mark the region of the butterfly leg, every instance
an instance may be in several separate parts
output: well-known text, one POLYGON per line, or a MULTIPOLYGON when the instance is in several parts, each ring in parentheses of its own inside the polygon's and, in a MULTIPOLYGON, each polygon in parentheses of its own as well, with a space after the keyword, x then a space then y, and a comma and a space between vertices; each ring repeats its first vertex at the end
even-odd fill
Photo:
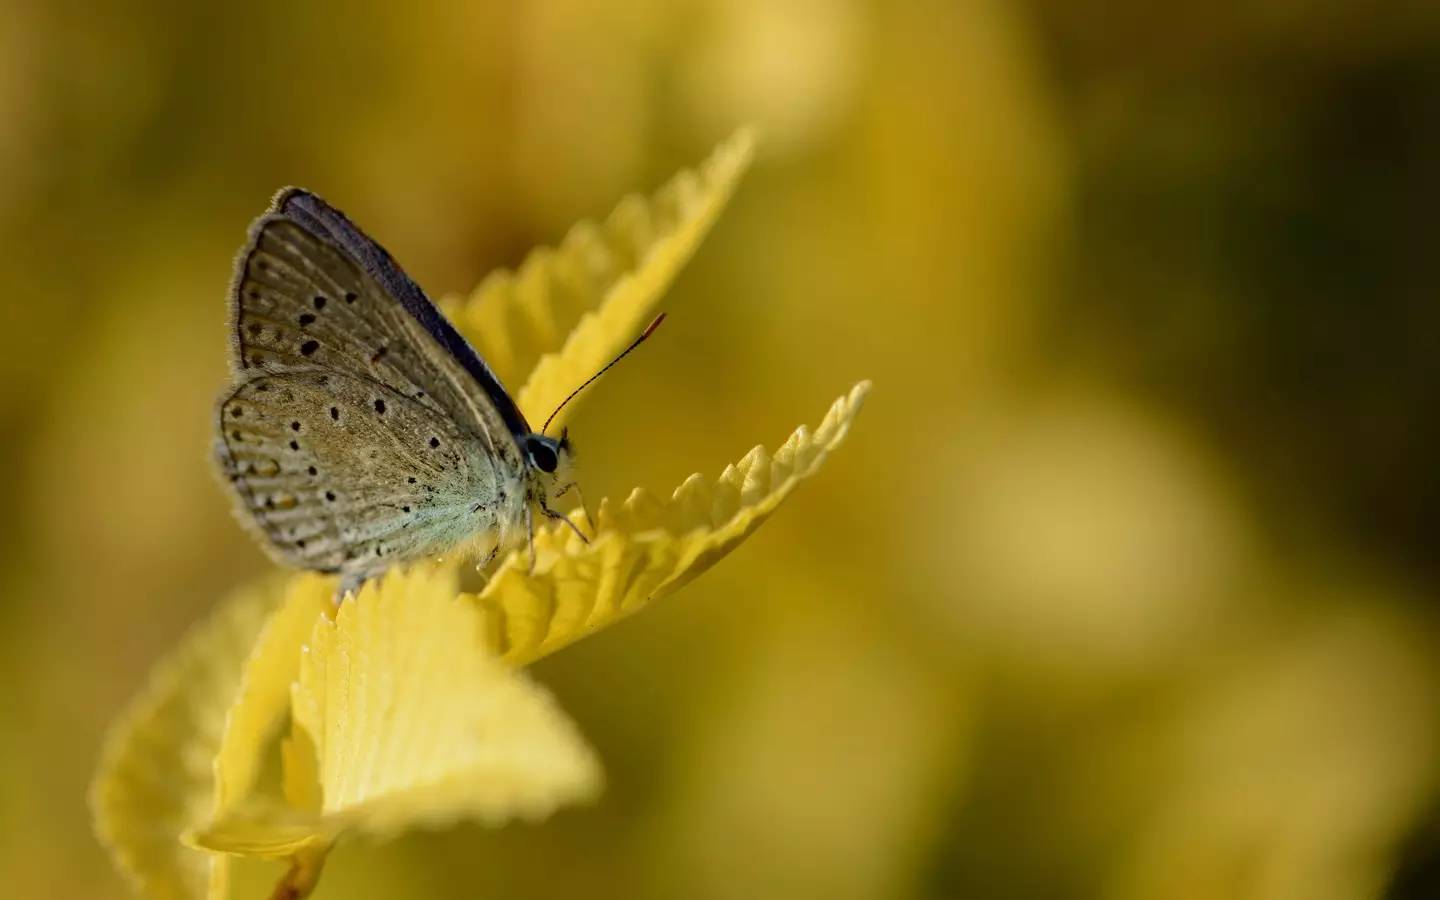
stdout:
POLYGON ((553 520, 559 520, 565 523, 584 543, 589 544, 589 539, 566 515, 551 509, 542 502, 540 506, 543 513, 549 518, 553 520))
POLYGON ((367 579, 365 575, 355 572, 343 573, 335 591, 334 603, 337 607, 348 597, 358 596, 359 591, 367 579))
MULTIPOLYGON (((594 521, 589 512, 582 492, 577 481, 570 481, 559 492, 553 495, 552 500, 558 500, 573 489, 578 495, 580 506, 588 526, 594 528, 594 521)), ((547 508, 542 503, 542 508, 549 518, 561 518, 588 544, 588 538, 568 519, 547 508)))
POLYGON ((477 571, 482 571, 488 568, 498 554, 500 547, 500 542, 497 540, 491 548, 477 564, 477 571))
POLYGON ((590 513, 582 491, 577 483, 573 483, 578 496, 582 512, 583 512, 589 529, 596 530, 598 527, 596 520, 590 513))
POLYGON ((536 562, 536 554, 534 542, 534 532, 532 512, 528 503, 525 506, 525 516, 527 532, 527 540, 529 551, 529 563, 528 574, 533 574, 536 562))

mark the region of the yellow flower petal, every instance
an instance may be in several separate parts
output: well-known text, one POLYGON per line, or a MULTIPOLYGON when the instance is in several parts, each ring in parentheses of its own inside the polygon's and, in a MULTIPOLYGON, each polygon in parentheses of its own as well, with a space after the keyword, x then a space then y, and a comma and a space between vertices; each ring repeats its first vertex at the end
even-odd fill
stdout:
POLYGON ((308 775, 318 780, 318 808, 242 807, 194 836, 197 843, 213 850, 271 856, 323 853, 323 848, 347 831, 381 838, 409 828, 440 826, 465 817, 496 825, 513 817, 539 818, 563 804, 591 797, 599 788, 600 770, 594 755, 548 694, 486 653, 479 639, 481 619, 473 605, 458 598, 454 566, 421 565, 390 573, 341 606, 333 619, 319 619, 303 655, 293 694, 294 737, 286 749, 287 793, 293 799, 306 792, 292 783, 308 775))
POLYGON ((504 661, 522 666, 611 624, 687 583, 736 547, 772 513, 801 480, 814 474, 828 455, 843 440, 870 387, 864 381, 834 403, 813 435, 802 425, 772 457, 758 446, 711 483, 697 474, 688 478, 665 504, 638 489, 618 509, 605 502, 600 507, 598 532, 587 546, 562 525, 536 531, 536 567, 530 573, 528 551, 524 547, 509 556, 476 599, 486 614, 485 638, 504 661))
MULTIPOLYGON (((111 727, 91 789, 90 800, 97 833, 138 893, 155 898, 203 898, 211 878, 212 857, 181 845, 180 833, 205 818, 211 807, 214 778, 211 764, 221 745, 226 713, 240 686, 244 664, 270 612, 282 595, 278 589, 258 589, 237 594, 185 637, 177 648, 153 669, 147 685, 111 727)), ((215 876, 223 883, 223 870, 215 876)))
POLYGON ((754 140, 750 131, 741 131, 719 146, 697 172, 683 171, 647 200, 637 196, 626 197, 600 226, 585 221, 573 227, 558 249, 540 248, 530 254, 517 273, 501 271, 489 275, 466 301, 448 300, 443 306, 456 327, 467 337, 506 385, 525 384, 516 397, 520 409, 539 424, 566 395, 636 336, 665 289, 699 244, 727 202, 751 157, 754 140))

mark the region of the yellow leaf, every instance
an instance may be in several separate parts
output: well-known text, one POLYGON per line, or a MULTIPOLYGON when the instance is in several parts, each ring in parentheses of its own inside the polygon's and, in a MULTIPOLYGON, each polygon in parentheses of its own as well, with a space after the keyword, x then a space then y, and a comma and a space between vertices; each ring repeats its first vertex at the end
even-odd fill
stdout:
POLYGON ((218 816, 246 799, 256 784, 264 750, 289 708, 291 686, 298 674, 301 650, 320 616, 331 608, 334 591, 333 579, 306 574, 292 580, 281 608, 271 616, 249 654, 237 694, 227 714, 222 740, 214 761, 215 785, 212 814, 218 816))
MULTIPOLYGON (((226 716, 221 742, 214 759, 214 785, 211 818, 217 818, 250 801, 264 760, 264 750, 290 710, 290 688, 297 675, 301 648, 316 619, 330 608, 333 591, 332 580, 304 574, 292 580, 281 607, 270 616, 248 655, 235 698, 226 716)), ((219 855, 212 860, 208 900, 226 900, 229 895, 229 858, 219 855)), ((180 836, 189 846, 196 846, 188 830, 180 836)))
POLYGON ((758 446, 712 483, 697 474, 686 480, 665 503, 638 489, 618 508, 602 502, 596 536, 586 545, 563 525, 536 531, 536 566, 530 572, 528 552, 524 547, 508 556, 476 600, 486 615, 485 637, 496 653, 513 665, 524 665, 615 622, 690 581, 736 547, 772 513, 801 480, 815 473, 828 455, 843 440, 870 387, 863 381, 834 403, 813 435, 802 425, 772 457, 758 446))
POLYGON ((408 828, 440 826, 465 817, 496 825, 515 817, 540 818, 563 804, 591 797, 600 787, 600 769, 592 752, 548 694, 486 653, 479 637, 481 620, 473 605, 457 597, 455 566, 420 564, 367 584, 358 596, 316 623, 302 658, 292 697, 294 736, 285 753, 288 797, 315 796, 319 807, 241 806, 194 836, 195 842, 212 850, 268 856, 318 856, 344 832, 384 837, 408 828), (308 789, 293 783, 309 776, 318 782, 308 789))
MULTIPOLYGON (((212 761, 221 746, 227 711, 240 686, 244 664, 270 612, 282 596, 280 590, 263 588, 237 594, 183 639, 179 646, 153 669, 146 686, 110 728, 89 796, 98 836, 139 894, 163 900, 205 897, 213 857, 181 845, 180 834, 206 817, 212 806, 214 780, 212 761)), ((214 876, 223 883, 223 870, 214 876)))
POLYGON ((744 129, 719 146, 697 172, 683 171, 647 200, 633 195, 623 200, 601 225, 583 222, 573 227, 558 249, 542 248, 533 251, 516 273, 501 271, 489 275, 465 301, 449 300, 443 305, 448 315, 506 385, 525 384, 516 396, 519 407, 537 426, 568 393, 634 338, 672 279, 686 263, 727 202, 752 155, 753 135, 744 129))

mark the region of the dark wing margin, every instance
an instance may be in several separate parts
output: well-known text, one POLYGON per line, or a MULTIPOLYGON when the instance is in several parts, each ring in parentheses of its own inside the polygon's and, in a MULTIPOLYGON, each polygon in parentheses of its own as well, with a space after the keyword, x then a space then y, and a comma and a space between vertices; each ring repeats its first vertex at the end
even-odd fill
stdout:
POLYGON ((403 271, 390 254, 356 227, 343 213, 309 191, 294 186, 280 190, 272 202, 272 213, 283 215, 348 255, 395 299, 481 386, 517 442, 532 429, 498 378, 470 345, 443 316, 418 285, 403 271))

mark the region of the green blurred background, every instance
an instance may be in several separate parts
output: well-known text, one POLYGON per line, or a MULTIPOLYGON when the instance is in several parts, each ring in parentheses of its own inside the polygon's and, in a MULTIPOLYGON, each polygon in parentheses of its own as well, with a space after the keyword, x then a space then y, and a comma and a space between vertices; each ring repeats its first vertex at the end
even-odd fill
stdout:
POLYGON ((126 895, 90 833, 84 795, 103 729, 165 651, 227 591, 268 569, 229 513, 207 465, 210 402, 224 379, 224 288, 246 225, 281 184, 305 184, 348 211, 436 295, 455 292, 698 159, 739 124, 761 125, 761 153, 727 213, 663 304, 673 316, 660 338, 595 389, 573 429, 590 498, 715 472, 760 440, 772 447, 861 377, 877 386, 847 446, 755 539, 679 596, 536 667, 606 760, 609 789, 599 804, 495 833, 475 826, 338 852, 317 897, 916 898, 1416 898, 1440 896, 1440 565, 1434 551, 1440 500, 1435 221, 1440 175, 1440 4, 1275 0, 1244 4, 970 0, 758 0, 309 5, 7 0, 0 24, 0 502, 0 865, 6 896, 100 898, 126 895))

